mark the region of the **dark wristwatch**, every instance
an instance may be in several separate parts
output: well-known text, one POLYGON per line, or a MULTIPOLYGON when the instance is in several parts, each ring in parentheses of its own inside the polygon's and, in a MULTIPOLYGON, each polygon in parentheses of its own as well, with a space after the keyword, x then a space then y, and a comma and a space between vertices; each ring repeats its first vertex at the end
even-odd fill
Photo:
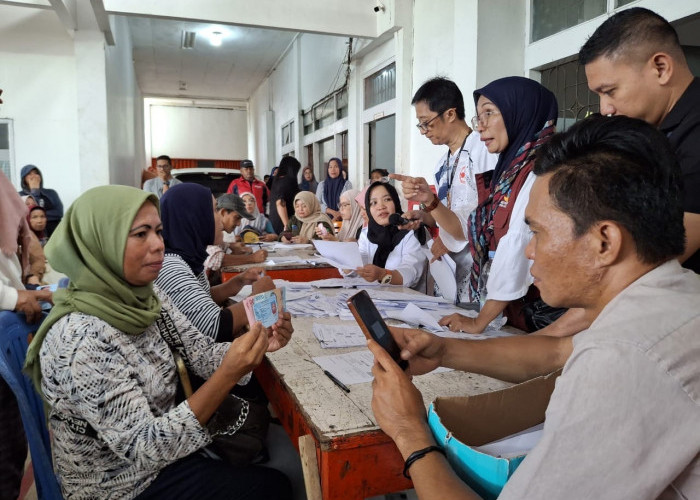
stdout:
POLYGON ((429 205, 426 205, 422 202, 419 206, 420 209, 425 212, 428 213, 432 211, 437 207, 440 202, 440 201, 437 195, 436 196, 435 194, 433 199, 429 205))

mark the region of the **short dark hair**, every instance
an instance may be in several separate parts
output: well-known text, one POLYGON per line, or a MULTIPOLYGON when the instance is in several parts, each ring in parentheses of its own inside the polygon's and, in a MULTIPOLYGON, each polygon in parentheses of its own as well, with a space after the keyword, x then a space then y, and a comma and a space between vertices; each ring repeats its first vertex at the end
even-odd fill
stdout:
POLYGON ((555 206, 573 220, 575 236, 579 237, 597 222, 604 220, 614 221, 626 229, 633 238, 638 256, 642 262, 653 264, 664 262, 683 253, 685 245, 683 218, 681 170, 669 142, 663 134, 644 121, 624 116, 605 117, 596 114, 575 124, 568 131, 556 135, 538 151, 534 169, 536 175, 553 174, 549 183, 549 193, 555 206))
POLYGON ((369 178, 376 172, 380 174, 383 177, 387 177, 389 174, 388 170, 379 168, 375 168, 377 169, 373 169, 370 173, 369 178))
POLYGON ((661 50, 667 52, 676 59, 685 60, 678 36, 672 25, 665 19, 651 10, 639 7, 622 10, 612 16, 599 26, 579 51, 579 63, 583 65, 589 64, 602 56, 610 58, 622 56, 627 57, 634 57, 646 61, 653 53, 661 50))
POLYGON ((167 155, 161 155, 157 157, 156 160, 165 160, 169 163, 168 164, 172 165, 172 163, 171 158, 167 155))
POLYGON ((463 96, 460 90, 454 82, 444 77, 435 77, 423 83, 414 95, 410 105, 414 105, 419 102, 425 101, 432 112, 442 113, 451 108, 455 108, 457 116, 460 120, 464 120, 465 116, 465 112, 463 96))

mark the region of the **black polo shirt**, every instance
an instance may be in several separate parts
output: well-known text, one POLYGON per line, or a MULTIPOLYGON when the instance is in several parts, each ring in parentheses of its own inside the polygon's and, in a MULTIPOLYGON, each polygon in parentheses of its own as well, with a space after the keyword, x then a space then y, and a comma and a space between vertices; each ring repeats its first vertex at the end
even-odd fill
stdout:
MULTIPOLYGON (((683 193, 684 197, 684 212, 700 214, 700 78, 696 76, 689 86, 661 124, 660 129, 668 138, 671 145, 675 152, 682 171, 684 187, 683 193)), ((682 264, 700 274, 700 251, 697 251, 682 264)))

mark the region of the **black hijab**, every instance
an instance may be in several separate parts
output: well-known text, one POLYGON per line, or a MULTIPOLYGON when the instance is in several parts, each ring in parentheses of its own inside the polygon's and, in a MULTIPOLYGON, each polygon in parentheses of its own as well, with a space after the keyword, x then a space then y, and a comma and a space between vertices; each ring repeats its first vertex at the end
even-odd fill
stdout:
POLYGON ((379 267, 384 268, 389 255, 397 245, 401 242, 408 232, 408 230, 399 230, 397 226, 392 224, 385 226, 380 225, 373 219, 370 209, 370 199, 372 191, 379 186, 383 186, 388 192, 394 203, 396 213, 401 213, 401 206, 398 194, 395 188, 391 184, 375 181, 369 187, 365 195, 365 205, 369 221, 367 235, 370 242, 378 245, 373 260, 373 264, 379 267))
POLYGON ((189 266, 196 276, 204 270, 204 262, 208 255, 206 251, 207 246, 214 244, 215 234, 215 224, 212 194, 210 189, 194 183, 180 183, 167 190, 160 200, 161 208, 161 218, 163 225, 163 234, 165 245, 165 252, 179 255, 189 266))

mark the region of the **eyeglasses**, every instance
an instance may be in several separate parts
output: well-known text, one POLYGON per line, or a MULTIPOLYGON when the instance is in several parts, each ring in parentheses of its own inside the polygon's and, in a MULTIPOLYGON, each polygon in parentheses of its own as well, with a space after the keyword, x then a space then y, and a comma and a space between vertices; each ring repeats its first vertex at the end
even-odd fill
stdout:
POLYGON ((427 132, 429 128, 430 123, 432 122, 442 115, 451 108, 447 108, 449 109, 444 110, 438 114, 434 117, 427 121, 416 124, 416 127, 422 132, 427 132))
POLYGON ((471 122, 472 128, 477 129, 480 125, 483 127, 487 127, 490 118, 496 116, 500 115, 501 113, 497 111, 486 111, 471 118, 471 122))

